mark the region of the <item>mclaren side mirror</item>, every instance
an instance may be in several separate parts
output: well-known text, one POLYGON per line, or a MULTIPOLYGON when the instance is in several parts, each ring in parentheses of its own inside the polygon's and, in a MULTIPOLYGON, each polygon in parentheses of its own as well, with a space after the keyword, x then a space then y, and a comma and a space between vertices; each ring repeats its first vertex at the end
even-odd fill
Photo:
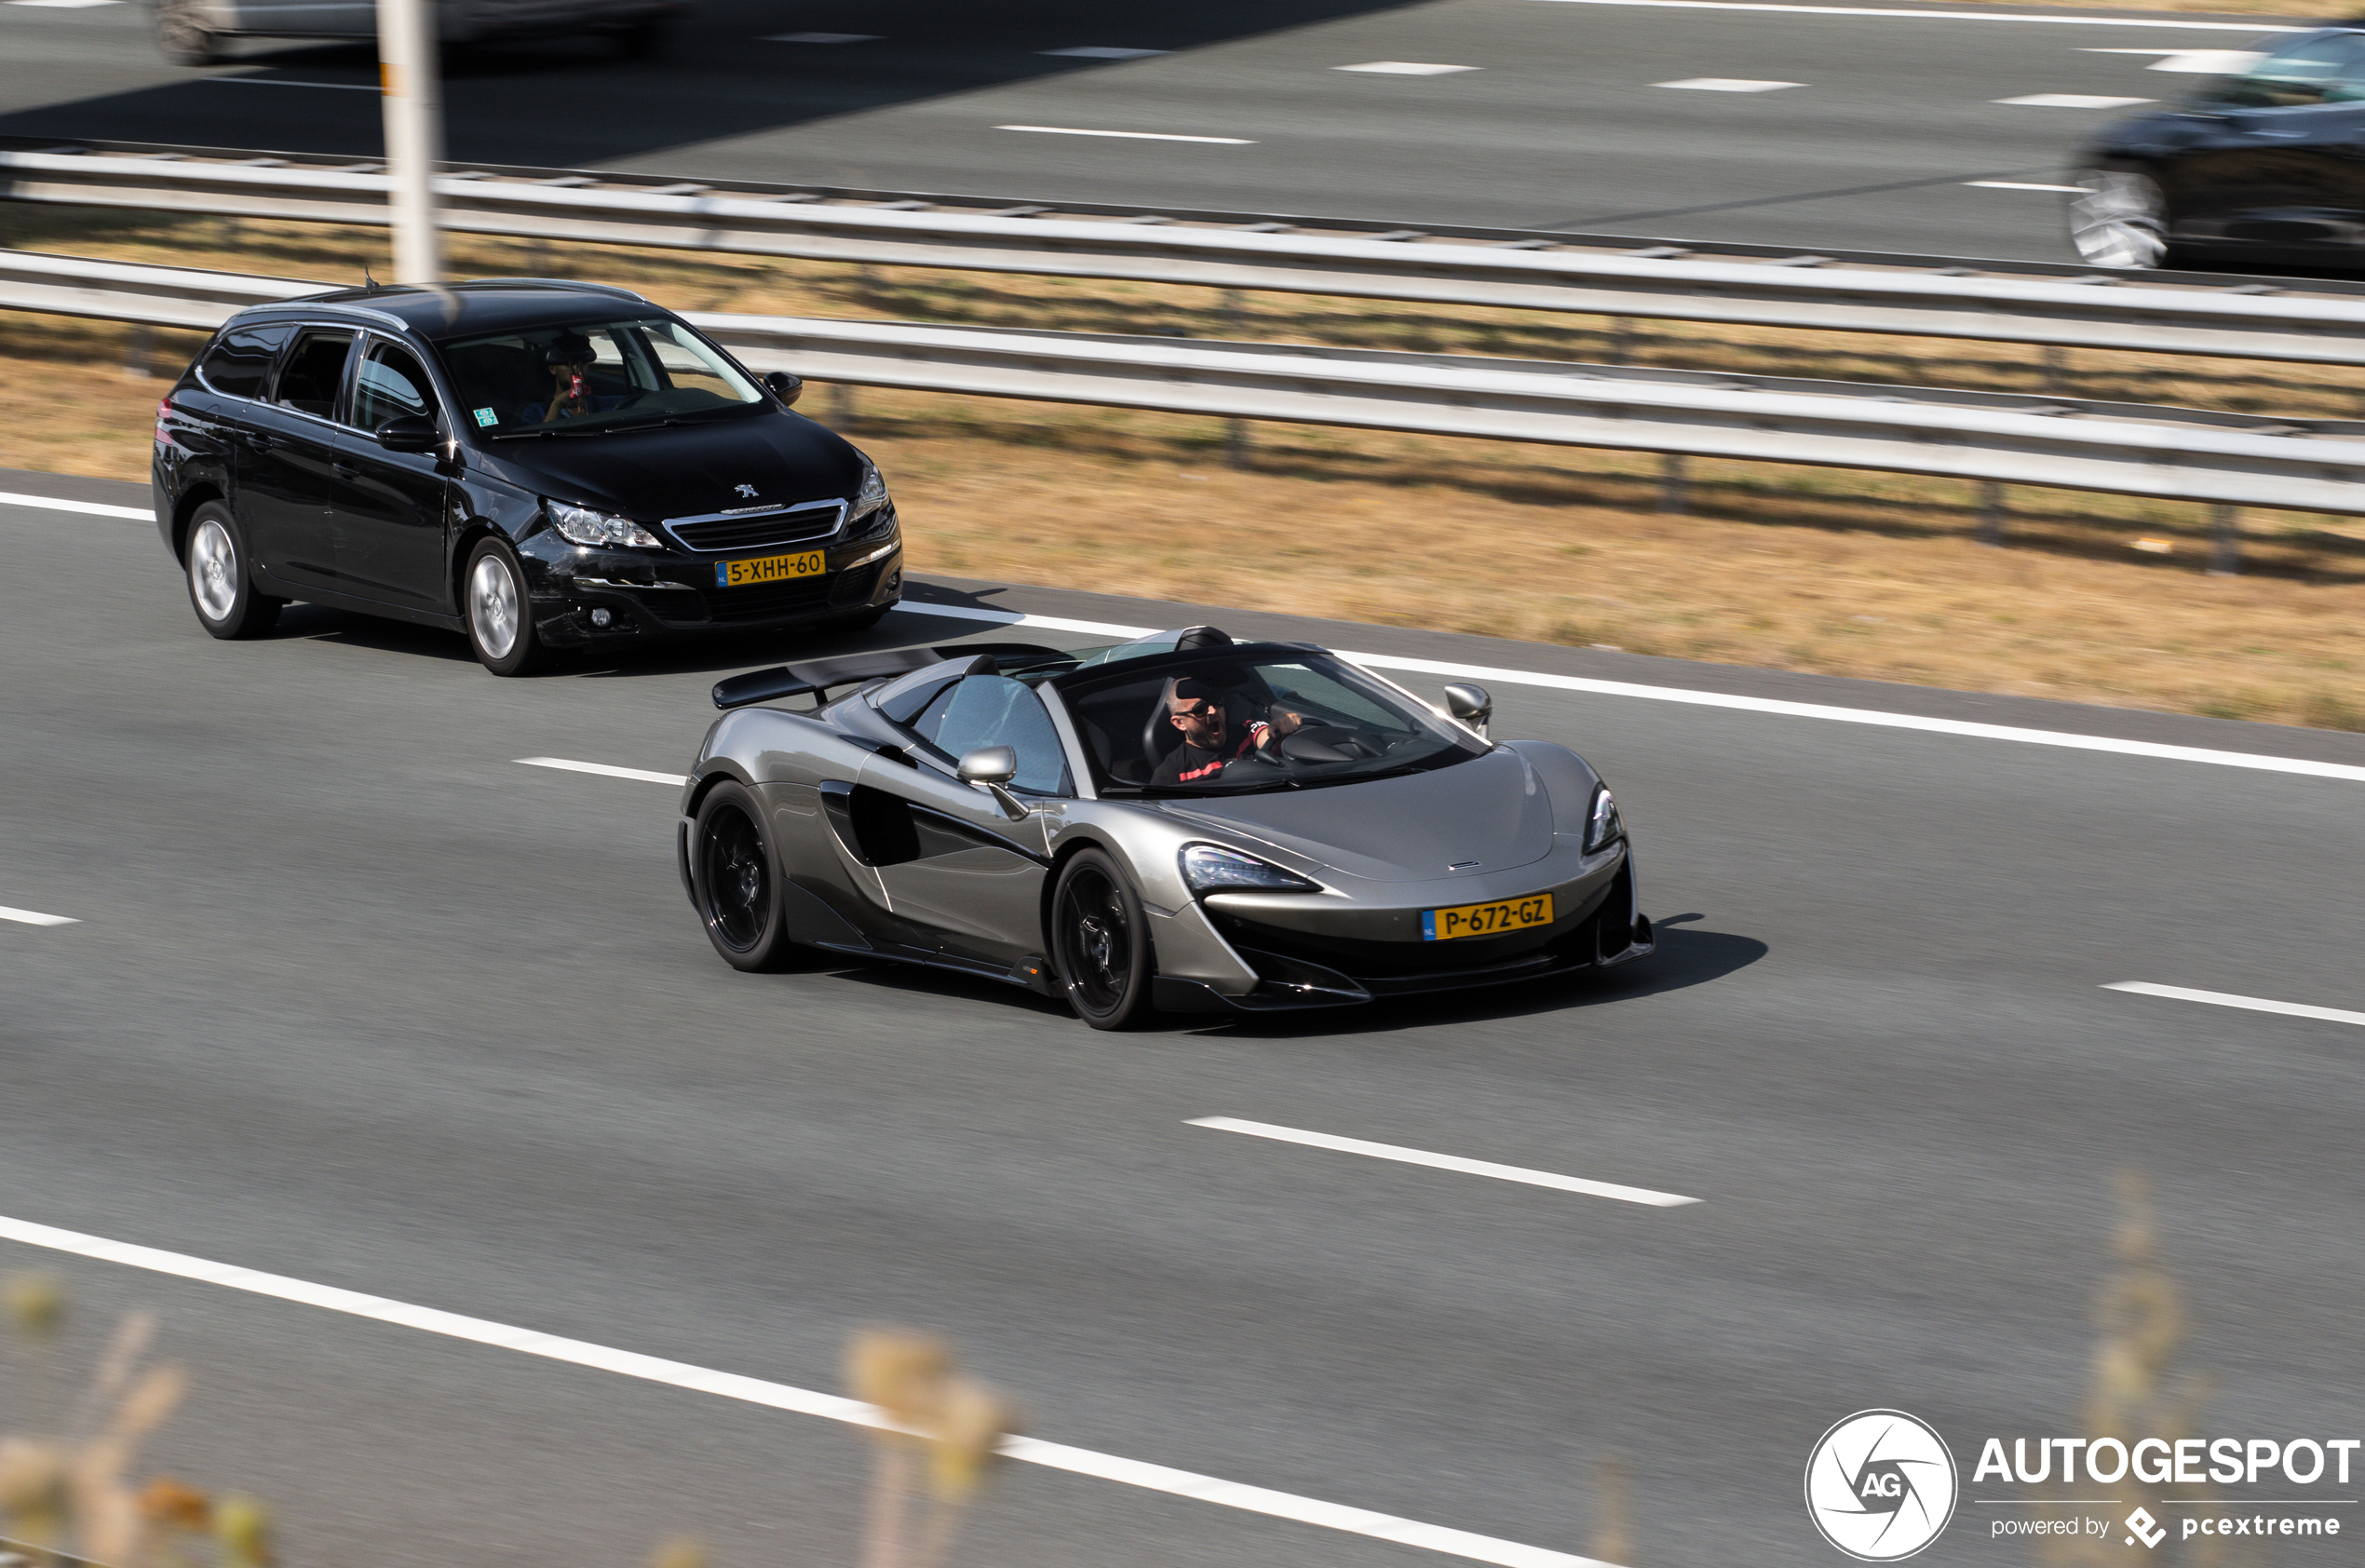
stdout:
POLYGON ((764 374, 762 379, 764 386, 784 406, 794 404, 800 399, 804 386, 803 378, 784 371, 774 371, 764 374))
POLYGON ((1492 714, 1492 697, 1485 689, 1475 684, 1456 683, 1444 687, 1448 710, 1453 718, 1468 726, 1482 736, 1486 736, 1492 714))
POLYGON ((1015 750, 1007 746, 990 746, 971 750, 961 756, 957 764, 957 775, 962 781, 991 794, 1005 816, 1014 821, 1023 819, 1028 815, 1027 808, 1006 788, 1015 777, 1018 764, 1015 750))
POLYGON ((389 452, 413 453, 428 452, 439 444, 440 438, 433 420, 424 415, 411 414, 388 420, 376 429, 375 438, 382 448, 389 452))

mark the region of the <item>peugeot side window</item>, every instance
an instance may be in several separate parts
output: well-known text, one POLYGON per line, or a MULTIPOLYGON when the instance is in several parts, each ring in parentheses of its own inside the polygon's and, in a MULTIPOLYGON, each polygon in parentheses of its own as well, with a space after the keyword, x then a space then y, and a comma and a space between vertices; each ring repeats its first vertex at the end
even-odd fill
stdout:
POLYGON ((295 331, 292 323, 238 328, 223 333, 209 349, 196 368, 199 380, 209 389, 223 395, 260 400, 275 358, 295 331))
POLYGON ((408 416, 425 417, 439 423, 432 385, 415 358, 408 350, 388 342, 375 342, 360 367, 355 386, 352 417, 346 422, 364 431, 375 431, 391 420, 408 416))
POLYGON ((325 419, 333 418, 353 345, 351 330, 318 330, 305 331, 279 372, 274 401, 281 406, 325 419))

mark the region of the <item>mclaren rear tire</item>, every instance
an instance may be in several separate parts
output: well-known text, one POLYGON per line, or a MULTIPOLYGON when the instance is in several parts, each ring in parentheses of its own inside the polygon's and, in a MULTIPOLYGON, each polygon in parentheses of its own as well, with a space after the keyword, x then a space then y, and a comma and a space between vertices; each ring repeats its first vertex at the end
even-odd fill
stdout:
POLYGON ((1149 1016, 1155 968, 1142 903, 1123 870, 1103 851, 1088 847, 1063 864, 1052 898, 1050 943, 1054 966, 1071 1006, 1082 1021, 1098 1030, 1121 1030, 1137 1026, 1149 1016))
POLYGON ((714 950, 733 967, 750 973, 787 968, 796 956, 796 945, 789 936, 784 903, 784 872, 755 794, 738 782, 727 779, 710 790, 701 803, 690 832, 689 863, 694 904, 714 950))

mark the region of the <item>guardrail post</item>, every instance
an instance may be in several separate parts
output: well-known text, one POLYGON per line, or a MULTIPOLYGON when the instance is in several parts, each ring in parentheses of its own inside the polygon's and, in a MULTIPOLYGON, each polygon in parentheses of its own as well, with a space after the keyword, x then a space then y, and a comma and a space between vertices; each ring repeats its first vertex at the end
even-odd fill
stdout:
POLYGON ((2003 542, 2005 521, 2007 510, 2005 488, 2000 482, 1983 480, 1980 491, 1980 516, 1979 539, 1981 544, 1992 547, 2000 547, 2003 542))
POLYGON ((139 325, 134 328, 128 345, 123 371, 125 378, 130 380, 147 379, 154 374, 153 362, 155 333, 152 326, 139 325))
POLYGON ((831 384, 831 426, 841 432, 851 429, 856 420, 857 411, 855 388, 851 384, 841 382, 831 384))
POLYGON ((1612 340, 1607 362, 1613 365, 1625 365, 1628 359, 1633 333, 1632 318, 1620 316, 1612 318, 1612 340))
POLYGON ((2213 548, 2208 574, 2225 576, 2239 574, 2241 568, 2241 549, 2240 507, 2220 504, 2212 508, 2213 548))
POLYGON ((378 0, 377 12, 385 148, 392 182, 396 280, 428 285, 441 283, 442 267, 432 179, 443 154, 435 16, 432 0, 378 0))
POLYGON ((1662 455, 1660 490, 1658 510, 1665 514, 1683 514, 1686 512, 1688 500, 1688 480, 1685 456, 1681 453, 1669 453, 1662 455))
POLYGON ((2043 351, 2045 383, 2047 393, 2056 396, 2066 395, 2068 373, 2065 349, 2057 345, 2046 345, 2043 351))
MULTIPOLYGON (((1236 417, 1226 421, 1226 461, 1233 469, 1247 469, 1250 465, 1250 433, 1249 421, 1236 417)), ((1224 290, 1222 293, 1221 309, 1226 337, 1237 341, 1241 333, 1241 295, 1237 290, 1224 290)))

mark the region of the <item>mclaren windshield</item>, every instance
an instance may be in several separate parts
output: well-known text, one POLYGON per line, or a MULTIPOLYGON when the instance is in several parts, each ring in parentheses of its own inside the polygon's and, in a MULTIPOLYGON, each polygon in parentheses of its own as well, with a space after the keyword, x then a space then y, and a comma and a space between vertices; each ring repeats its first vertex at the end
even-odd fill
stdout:
POLYGON ((765 394, 681 321, 659 318, 534 328, 444 343, 439 346, 463 410, 462 419, 480 434, 493 439, 584 433, 729 416, 763 406, 765 394))
POLYGON ((1320 650, 1272 644, 1238 645, 1130 659, 1118 648, 1110 662, 1087 666, 1054 681, 1091 759, 1097 791, 1105 795, 1190 796, 1327 786, 1452 765, 1487 752, 1488 743, 1342 659, 1320 650))

